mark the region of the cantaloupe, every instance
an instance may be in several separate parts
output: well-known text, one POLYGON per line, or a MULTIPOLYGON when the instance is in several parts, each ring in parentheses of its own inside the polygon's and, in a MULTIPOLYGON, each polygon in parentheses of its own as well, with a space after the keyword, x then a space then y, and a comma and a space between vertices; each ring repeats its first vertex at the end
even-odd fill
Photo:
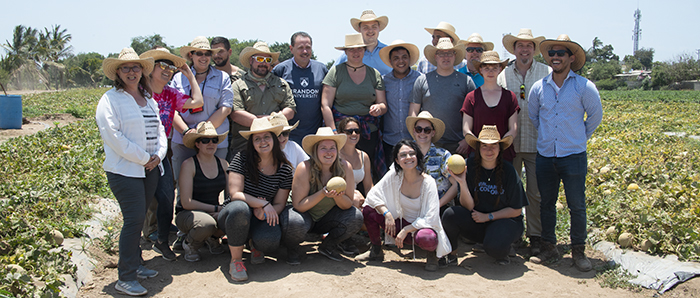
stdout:
POLYGON ((619 247, 626 248, 631 247, 633 243, 633 235, 630 233, 625 232, 621 234, 618 239, 618 244, 621 246, 619 247))
POLYGON ((455 154, 450 156, 447 161, 448 167, 454 174, 459 175, 463 173, 466 167, 466 163, 464 159, 461 155, 455 154))
POLYGON ((345 179, 337 176, 332 178, 328 181, 326 185, 326 189, 329 191, 334 190, 337 192, 341 192, 346 190, 347 185, 345 179))

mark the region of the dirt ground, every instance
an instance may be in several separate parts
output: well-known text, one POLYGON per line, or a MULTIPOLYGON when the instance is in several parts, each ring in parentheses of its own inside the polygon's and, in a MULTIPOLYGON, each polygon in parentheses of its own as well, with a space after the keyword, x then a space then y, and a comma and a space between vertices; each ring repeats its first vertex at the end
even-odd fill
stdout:
POLYGON ((56 123, 61 127, 81 119, 76 118, 70 114, 47 114, 39 117, 29 118, 25 118, 21 129, 0 129, 0 145, 12 137, 30 135, 42 130, 54 127, 56 123))

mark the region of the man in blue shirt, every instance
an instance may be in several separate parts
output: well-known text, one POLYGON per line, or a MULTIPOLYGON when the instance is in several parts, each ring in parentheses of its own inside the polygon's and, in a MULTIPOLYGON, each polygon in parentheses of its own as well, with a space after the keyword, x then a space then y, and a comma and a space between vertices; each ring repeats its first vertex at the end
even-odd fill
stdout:
POLYGON ((323 120, 321 112, 321 94, 322 82, 328 71, 324 63, 311 59, 313 55, 312 50, 312 38, 307 32, 297 32, 292 35, 291 39, 290 50, 293 54, 293 58, 284 61, 274 67, 273 73, 286 81, 291 88, 297 108, 297 112, 294 117, 288 122, 293 123, 299 121, 299 126, 290 132, 290 139, 300 144, 304 136, 315 133, 318 128, 322 126, 323 120))
POLYGON ((573 72, 582 69, 586 59, 584 50, 578 43, 571 41, 566 34, 562 34, 555 40, 544 40, 540 45, 540 51, 552 69, 552 73, 534 83, 529 94, 529 116, 538 133, 537 145, 536 172, 541 198, 542 246, 540 254, 531 258, 531 261, 537 264, 560 258, 556 245, 555 227, 556 223, 556 204, 558 197, 560 182, 564 185, 566 199, 571 215, 571 223, 570 234, 573 259, 576 267, 581 271, 588 271, 593 268, 585 253, 585 241, 587 237, 585 191, 585 182, 587 171, 587 141, 601 122, 603 113, 601 101, 597 88, 592 82, 573 72))
MULTIPOLYGON (((378 70, 382 76, 391 71, 391 67, 383 63, 378 52, 387 45, 378 40, 379 32, 383 30, 388 24, 388 18, 385 16, 377 17, 372 10, 365 10, 359 19, 355 18, 351 18, 351 25, 356 31, 362 34, 363 40, 366 46, 363 61, 367 65, 378 70)), ((334 66, 347 61, 347 55, 344 53, 335 61, 334 66)))
POLYGON ((477 88, 484 84, 484 79, 475 67, 474 64, 475 61, 480 61, 481 56, 484 51, 490 51, 494 49, 494 44, 491 42, 484 42, 482 37, 479 33, 474 33, 465 40, 460 40, 460 43, 464 45, 466 49, 467 54, 466 55, 467 65, 457 70, 467 75, 473 80, 477 88))

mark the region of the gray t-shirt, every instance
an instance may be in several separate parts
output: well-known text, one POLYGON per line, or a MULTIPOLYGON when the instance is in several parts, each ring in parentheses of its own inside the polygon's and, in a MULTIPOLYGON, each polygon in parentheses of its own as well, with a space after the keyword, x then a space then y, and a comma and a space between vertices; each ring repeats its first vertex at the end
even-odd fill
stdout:
POLYGON ((460 111, 466 96, 470 92, 476 89, 474 82, 465 74, 455 71, 451 74, 447 76, 438 75, 437 71, 433 71, 419 77, 414 84, 411 99, 412 103, 421 104, 421 111, 427 111, 431 113, 433 117, 437 118, 443 121, 446 127, 444 135, 438 142, 444 144, 454 144, 464 139, 462 132, 462 115, 460 111))

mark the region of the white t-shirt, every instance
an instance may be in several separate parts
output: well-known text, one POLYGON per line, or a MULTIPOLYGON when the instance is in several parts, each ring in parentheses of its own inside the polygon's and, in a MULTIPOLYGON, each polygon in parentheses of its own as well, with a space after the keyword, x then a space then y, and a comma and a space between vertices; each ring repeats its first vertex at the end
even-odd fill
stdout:
POLYGON ((301 146, 299 146, 295 141, 289 140, 285 147, 282 151, 285 153, 286 157, 292 165, 294 170, 298 164, 304 161, 309 159, 309 157, 306 153, 301 146))

